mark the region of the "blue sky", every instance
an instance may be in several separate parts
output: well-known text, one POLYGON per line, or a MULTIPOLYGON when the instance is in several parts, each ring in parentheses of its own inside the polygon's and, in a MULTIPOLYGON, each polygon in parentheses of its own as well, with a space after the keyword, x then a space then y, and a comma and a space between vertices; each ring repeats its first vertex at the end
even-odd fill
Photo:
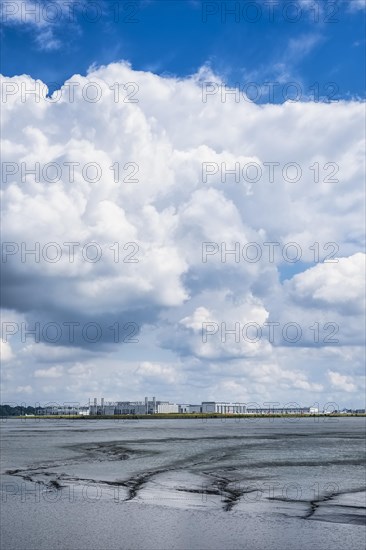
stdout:
POLYGON ((93 395, 110 399, 139 399, 147 394, 180 402, 199 402, 204 399, 233 401, 325 403, 362 407, 364 403, 364 306, 365 52, 365 2, 361 0, 318 2, 312 0, 224 2, 170 1, 116 2, 3 0, 1 109, 3 173, 2 192, 2 229, 4 245, 2 259, 2 341, 4 398, 13 402, 59 400, 87 402, 93 395), (126 343, 121 339, 130 322, 139 327, 138 342, 126 343), (59 91, 51 98, 43 97, 38 80, 59 91), (119 87, 131 82, 136 100, 128 101, 119 87), (101 94, 95 102, 83 94, 91 86, 101 94), (101 255, 94 263, 84 253, 90 246, 101 255), (257 327, 258 340, 245 332, 247 326, 257 327), (94 343, 85 328, 101 332, 94 343), (91 163, 98 176, 94 179, 86 169, 91 163), (48 248, 60 256, 54 261, 47 256, 48 248), (75 337, 70 338, 69 325, 76 322, 75 337), (75 254, 70 259, 70 243, 76 243, 75 254), (126 261, 133 248, 135 261, 126 261), (273 339, 268 323, 277 329, 273 339), (272 258, 268 245, 276 247, 272 258), (76 92, 70 100, 70 85, 76 92))
MULTIPOLYGON (((75 73, 85 74, 90 65, 99 65, 127 59, 135 70, 151 70, 155 73, 186 76, 195 72, 206 63, 229 84, 244 86, 252 81, 259 85, 268 82, 299 82, 304 97, 317 93, 328 98, 364 97, 365 84, 364 73, 360 68, 365 66, 365 17, 359 0, 319 2, 317 10, 308 6, 306 0, 301 2, 277 1, 271 9, 268 2, 219 2, 160 0, 127 2, 110 0, 94 2, 97 8, 84 8, 82 2, 76 2, 72 13, 63 0, 58 0, 63 11, 42 11, 42 2, 38 3, 34 16, 25 10, 25 2, 5 9, 7 2, 3 0, 3 31, 2 72, 9 76, 25 73, 49 83, 61 83, 75 73), (310 89, 317 81, 320 92, 310 89), (22 22, 15 17, 22 14, 22 22)), ((276 87, 274 101, 279 102, 295 91, 276 87)), ((259 101, 269 101, 268 88, 263 90, 259 101)), ((252 87, 249 92, 254 97, 255 91, 252 87)))

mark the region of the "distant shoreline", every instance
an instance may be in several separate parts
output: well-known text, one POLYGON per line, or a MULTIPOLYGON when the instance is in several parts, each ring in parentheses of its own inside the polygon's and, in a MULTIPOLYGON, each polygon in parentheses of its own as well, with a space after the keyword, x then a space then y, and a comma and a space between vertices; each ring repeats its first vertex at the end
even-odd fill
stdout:
POLYGON ((246 419, 257 418, 313 418, 322 417, 326 418, 333 417, 366 417, 366 413, 318 413, 312 414, 308 413, 300 414, 293 413, 285 414, 231 414, 209 413, 157 413, 148 415, 42 415, 2 416, 1 419, 26 419, 30 420, 37 419, 51 419, 55 420, 59 419, 86 420, 138 420, 161 419, 199 419, 222 418, 236 419, 241 418, 246 419))

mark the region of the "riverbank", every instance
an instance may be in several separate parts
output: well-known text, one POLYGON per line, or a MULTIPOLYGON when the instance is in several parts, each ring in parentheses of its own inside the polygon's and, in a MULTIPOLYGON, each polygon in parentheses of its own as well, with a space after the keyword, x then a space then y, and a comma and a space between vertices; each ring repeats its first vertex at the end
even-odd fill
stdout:
POLYGON ((126 420, 138 420, 161 419, 198 419, 221 418, 227 418, 234 419, 245 418, 249 419, 254 418, 290 418, 339 417, 366 417, 366 413, 329 413, 307 414, 298 414, 294 413, 284 414, 231 414, 209 413, 158 413, 147 415, 40 415, 8 416, 0 418, 35 419, 48 419, 99 420, 115 420, 119 419, 126 420))

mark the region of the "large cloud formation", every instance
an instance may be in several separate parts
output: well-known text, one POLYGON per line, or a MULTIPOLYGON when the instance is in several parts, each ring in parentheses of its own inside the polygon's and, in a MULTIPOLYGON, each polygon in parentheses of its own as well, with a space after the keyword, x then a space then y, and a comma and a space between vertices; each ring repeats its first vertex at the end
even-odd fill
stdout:
POLYGON ((362 354, 363 254, 364 105, 358 101, 326 103, 302 102, 258 106, 241 95, 228 94, 222 102, 222 81, 203 67, 198 74, 183 80, 133 70, 124 62, 90 70, 86 77, 75 75, 49 98, 44 84, 27 76, 2 79, 3 235, 3 335, 5 394, 8 399, 86 399, 93 392, 121 400, 158 392, 158 397, 194 401, 207 398, 232 400, 320 402, 361 403, 362 354), (39 323, 37 336, 24 334, 39 323))

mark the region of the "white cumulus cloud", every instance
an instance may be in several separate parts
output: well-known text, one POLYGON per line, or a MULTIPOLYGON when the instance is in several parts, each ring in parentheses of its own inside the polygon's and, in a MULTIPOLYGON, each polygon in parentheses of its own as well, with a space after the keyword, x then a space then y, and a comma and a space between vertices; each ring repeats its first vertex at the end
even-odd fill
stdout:
MULTIPOLYGON (((295 347, 270 344, 265 337, 254 343, 217 338, 202 342, 202 323, 257 323, 262 327, 266 320, 298 322, 304 330, 318 322, 323 326, 331 320, 345 327, 337 347, 358 346, 363 293, 364 168, 364 105, 357 101, 326 103, 301 102, 259 106, 246 100, 221 102, 220 93, 202 99, 202 79, 208 78, 204 71, 185 79, 160 77, 149 72, 135 71, 125 62, 91 69, 86 76, 74 75, 51 99, 22 98, 22 89, 33 89, 37 82, 27 75, 2 79, 2 156, 7 170, 3 176, 2 199, 4 312, 19 328, 9 339, 12 355, 5 345, 5 355, 14 375, 6 383, 10 397, 18 388, 47 378, 66 383, 67 393, 85 398, 87 391, 115 395, 127 388, 135 398, 148 387, 171 395, 176 384, 183 386, 175 393, 187 400, 192 384, 203 399, 221 387, 267 394, 275 377, 273 392, 297 391, 308 399, 338 379, 326 376, 332 358, 322 349, 316 369, 299 352, 324 347, 324 340, 304 339, 295 347), (134 321, 142 328, 138 343, 131 345, 113 341, 113 326, 134 321), (84 326, 95 322, 103 328, 101 338, 93 346, 86 342, 84 326), (40 324, 40 343, 23 338, 21 323, 40 324), (45 338, 44 326, 52 321, 63 333, 51 346, 45 338), (285 256, 283 248, 294 241, 301 253, 296 265, 285 256), (326 244, 335 242, 338 263, 321 263, 330 251, 326 244), (262 252, 254 262, 245 252, 247 243, 255 243, 262 252), (102 381, 101 371, 115 372, 120 364, 126 375, 102 381), (62 323, 78 321, 75 340, 71 341, 62 323), (101 94, 98 102, 88 100, 85 91, 93 88, 101 94), (203 243, 211 243, 211 253, 203 259, 203 243), (116 83, 129 85, 116 98, 116 83), (268 243, 275 243, 275 258, 269 258, 268 243), (25 357, 31 366, 28 375, 22 362, 25 357), (96 381, 84 385, 88 375, 96 381), (252 376, 255 361, 257 376, 252 376)), ((211 73, 208 77, 219 85, 221 80, 211 73)), ((342 355, 340 369, 348 364, 342 355)))

